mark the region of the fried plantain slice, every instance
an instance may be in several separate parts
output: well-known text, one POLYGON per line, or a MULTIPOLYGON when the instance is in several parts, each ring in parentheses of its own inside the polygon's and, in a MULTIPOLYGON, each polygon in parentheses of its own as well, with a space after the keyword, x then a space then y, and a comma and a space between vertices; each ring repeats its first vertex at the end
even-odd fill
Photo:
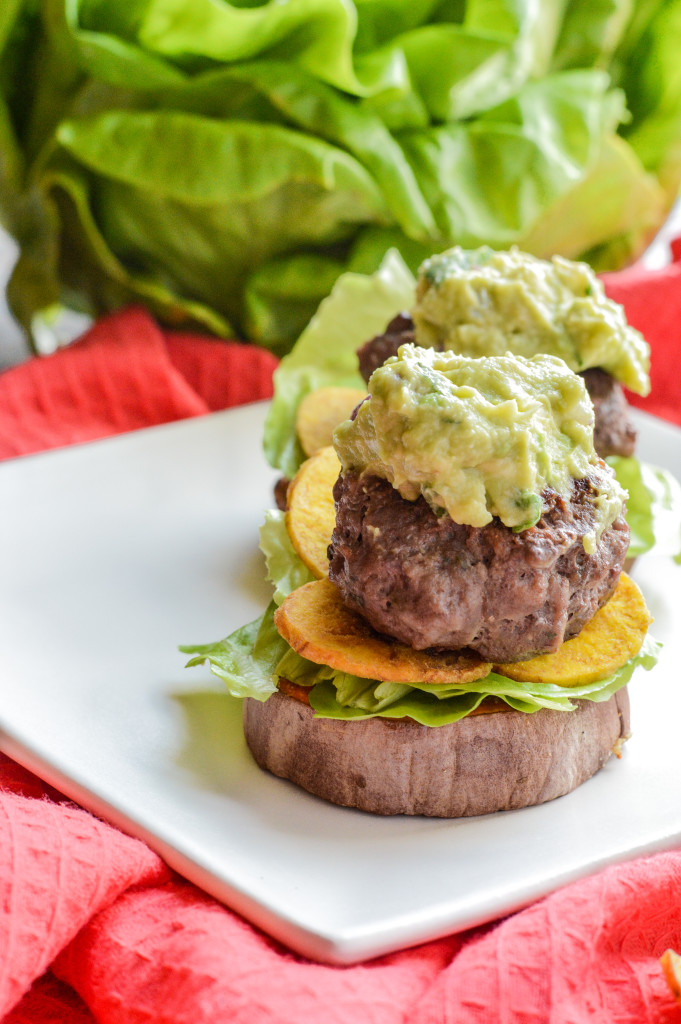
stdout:
POLYGON ((330 386, 311 391, 301 401, 296 412, 296 429, 301 446, 307 456, 311 456, 319 450, 332 444, 334 430, 340 423, 349 418, 355 407, 367 394, 365 390, 350 387, 330 386))
POLYGON ((617 588, 609 600, 583 628, 577 636, 564 642, 556 652, 520 662, 496 664, 493 670, 514 680, 547 683, 568 687, 603 679, 621 667, 640 650, 652 619, 639 588, 630 577, 622 572, 617 588))
POLYGON ((415 682, 452 684, 468 682, 485 677, 492 667, 472 651, 461 651, 436 653, 417 650, 375 632, 360 615, 346 608, 336 587, 327 579, 321 579, 295 589, 275 612, 274 620, 279 633, 297 653, 313 662, 368 679, 406 683, 415 682))
POLYGON ((660 963, 663 969, 664 975, 673 995, 677 1002, 681 1004, 681 956, 670 948, 665 951, 660 959, 660 963))
POLYGON ((327 550, 335 523, 335 510, 333 498, 333 487, 340 470, 340 463, 333 447, 325 447, 304 462, 289 485, 287 495, 286 527, 292 544, 297 554, 314 575, 320 579, 328 575, 327 550))

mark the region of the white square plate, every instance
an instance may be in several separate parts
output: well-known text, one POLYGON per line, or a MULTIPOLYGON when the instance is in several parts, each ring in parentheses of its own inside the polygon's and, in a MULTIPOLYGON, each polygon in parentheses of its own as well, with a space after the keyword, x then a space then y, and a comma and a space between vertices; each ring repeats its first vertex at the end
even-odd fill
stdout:
MULTIPOLYGON (((446 934, 505 914, 573 879, 619 859, 669 846, 681 840, 680 768, 681 569, 665 558, 642 558, 634 571, 655 617, 653 634, 665 643, 662 659, 651 673, 638 672, 630 685, 634 734, 622 755, 574 793, 540 807, 457 821, 377 817, 329 805, 256 768, 242 738, 239 702, 228 697, 207 669, 186 670, 177 644, 213 641, 260 614, 270 596, 256 539, 275 476, 260 453, 265 404, 249 407, 0 464, 1 549, 0 598, 0 747, 73 798, 149 843, 179 872, 303 955, 334 963, 349 963, 446 934)), ((640 457, 668 466, 681 479, 681 430, 640 414, 640 457)))

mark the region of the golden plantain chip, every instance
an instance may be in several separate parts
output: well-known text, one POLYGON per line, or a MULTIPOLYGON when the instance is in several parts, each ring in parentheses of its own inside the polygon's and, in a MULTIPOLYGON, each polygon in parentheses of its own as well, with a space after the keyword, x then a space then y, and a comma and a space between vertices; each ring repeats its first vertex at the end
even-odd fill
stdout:
POLYGON ((301 401, 296 412, 296 429, 301 446, 306 455, 311 456, 320 449, 332 444, 334 430, 340 423, 349 418, 355 407, 367 395, 367 391, 356 388, 334 386, 321 388, 308 393, 301 401))
POLYGON ((681 1004, 681 956, 672 949, 667 949, 663 954, 660 961, 666 980, 675 999, 681 1004))
POLYGON ((292 545, 303 562, 317 578, 321 579, 328 574, 327 550, 335 523, 335 509, 333 497, 333 487, 339 475, 340 465, 336 452, 332 447, 325 447, 304 462, 289 485, 287 496, 286 526, 292 545))
POLYGON ((377 634, 362 617, 345 606, 338 590, 328 579, 320 579, 294 590, 275 612, 274 620, 279 633, 297 653, 313 662, 368 679, 406 683, 415 682, 451 684, 467 682, 486 677, 492 667, 472 651, 432 653, 417 650, 390 638, 377 634))
POLYGON ((617 588, 609 600, 583 628, 577 636, 564 642, 556 652, 535 657, 527 661, 494 665, 494 671, 518 681, 528 681, 553 684, 568 687, 593 682, 606 677, 621 667, 640 650, 652 619, 639 589, 630 577, 622 572, 617 588))

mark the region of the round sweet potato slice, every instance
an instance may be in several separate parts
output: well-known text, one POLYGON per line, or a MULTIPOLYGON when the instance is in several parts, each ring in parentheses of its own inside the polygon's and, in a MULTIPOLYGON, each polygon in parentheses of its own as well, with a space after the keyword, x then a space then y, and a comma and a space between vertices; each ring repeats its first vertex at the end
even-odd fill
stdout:
POLYGON ((279 633, 297 653, 313 662, 369 679, 408 683, 416 681, 427 683, 463 683, 486 677, 492 665, 470 651, 437 652, 419 651, 388 637, 376 633, 362 617, 345 606, 337 589, 328 579, 320 579, 294 590, 275 612, 274 620, 279 633))
POLYGON ((430 728, 408 719, 371 718, 351 722, 316 718, 310 705, 278 692, 262 703, 248 697, 244 703, 244 729, 247 742, 257 763, 263 768, 330 802, 379 814, 425 815, 449 818, 484 814, 542 803, 570 792, 598 771, 629 735, 629 699, 625 687, 603 704, 579 700, 574 711, 562 712, 544 709, 532 714, 512 711, 471 716, 446 726, 430 728))

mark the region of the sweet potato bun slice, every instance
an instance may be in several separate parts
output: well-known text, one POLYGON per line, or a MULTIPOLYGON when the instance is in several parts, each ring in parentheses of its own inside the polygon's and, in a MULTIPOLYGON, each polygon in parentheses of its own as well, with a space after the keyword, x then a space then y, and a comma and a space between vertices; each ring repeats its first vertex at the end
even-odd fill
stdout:
POLYGON ((289 485, 287 499, 286 527, 294 549, 304 563, 319 580, 328 575, 327 551, 335 523, 335 510, 333 498, 333 487, 340 470, 340 463, 333 447, 325 447, 304 462, 289 485))
POLYGON ((513 711, 472 716, 433 729, 409 719, 370 718, 351 722, 316 718, 312 708, 278 691, 263 703, 248 697, 244 702, 244 733, 257 764, 278 776, 283 777, 325 800, 379 814, 427 815, 448 818, 483 814, 542 803, 570 792, 599 770, 629 735, 629 707, 626 686, 602 704, 580 699, 571 713, 542 709, 533 714, 513 711))
POLYGON ((289 595, 275 613, 274 620, 279 633, 297 653, 311 661, 368 679, 407 683, 414 682, 453 684, 484 678, 492 667, 473 652, 445 652, 434 655, 425 651, 419 651, 375 632, 362 617, 345 606, 337 589, 328 579, 320 579, 297 589, 289 595))
POLYGON ((577 636, 564 642, 555 653, 539 656, 523 662, 501 663, 494 666, 496 672, 518 681, 548 683, 566 687, 592 682, 607 677, 621 667, 640 650, 652 619, 639 589, 630 577, 623 573, 614 594, 586 625, 577 636))
POLYGON ((355 407, 366 395, 366 390, 336 386, 317 389, 307 394, 299 404, 296 415, 296 429, 301 446, 306 455, 311 456, 320 449, 332 444, 334 430, 340 423, 349 418, 355 407))

